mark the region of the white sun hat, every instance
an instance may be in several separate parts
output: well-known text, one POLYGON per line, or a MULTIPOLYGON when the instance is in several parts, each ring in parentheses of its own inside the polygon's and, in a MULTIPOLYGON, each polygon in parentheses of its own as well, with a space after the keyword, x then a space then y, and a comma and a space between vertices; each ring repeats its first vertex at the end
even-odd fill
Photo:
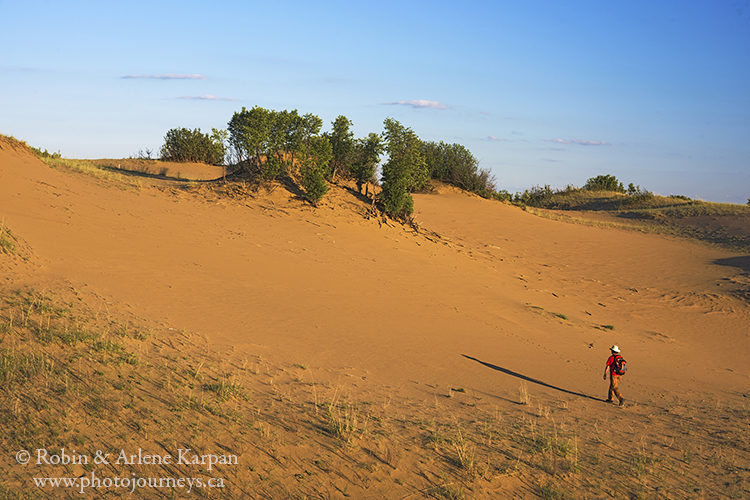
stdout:
POLYGON ((610 349, 611 351, 615 353, 619 353, 620 351, 620 350, 619 346, 615 345, 613 345, 610 349))

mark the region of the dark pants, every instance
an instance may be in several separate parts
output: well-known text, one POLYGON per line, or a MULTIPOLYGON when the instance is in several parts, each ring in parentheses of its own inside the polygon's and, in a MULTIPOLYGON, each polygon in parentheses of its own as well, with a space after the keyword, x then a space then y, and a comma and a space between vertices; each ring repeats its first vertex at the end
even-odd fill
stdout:
POLYGON ((613 395, 617 397, 620 402, 622 402, 624 398, 622 396, 619 390, 619 385, 621 377, 622 376, 612 373, 610 375, 610 385, 608 395, 608 400, 613 400, 613 395))

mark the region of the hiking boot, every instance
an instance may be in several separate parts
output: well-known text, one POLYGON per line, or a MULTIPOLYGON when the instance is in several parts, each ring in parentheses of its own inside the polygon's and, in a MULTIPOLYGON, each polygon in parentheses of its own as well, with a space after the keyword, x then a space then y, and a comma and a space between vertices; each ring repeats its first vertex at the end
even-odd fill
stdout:
POLYGON ((619 402, 619 406, 624 406, 624 399, 621 399, 619 402))
POLYGON ((614 402, 613 401, 612 399, 608 399, 604 401, 608 403, 614 402))

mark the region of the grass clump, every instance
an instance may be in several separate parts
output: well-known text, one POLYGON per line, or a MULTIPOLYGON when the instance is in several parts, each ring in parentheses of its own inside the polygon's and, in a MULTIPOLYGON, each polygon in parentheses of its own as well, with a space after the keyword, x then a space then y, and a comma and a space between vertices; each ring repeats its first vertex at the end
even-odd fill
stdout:
POLYGON ((17 246, 15 238, 8 227, 4 223, 0 223, 0 253, 3 253, 12 255, 16 253, 17 246))
POLYGON ((228 378, 224 378, 212 383, 208 383, 203 385, 204 390, 215 393, 219 399, 223 401, 231 399, 247 399, 244 388, 238 383, 228 378))
POLYGON ((452 445, 456 455, 456 463, 463 469, 473 475, 476 471, 476 448, 464 436, 460 428, 458 428, 456 435, 452 441, 452 445))
POLYGON ((36 329, 36 337, 43 343, 57 342, 69 346, 74 346, 79 343, 90 344, 99 339, 100 335, 94 332, 76 328, 71 329, 66 327, 61 329, 56 327, 49 327, 36 329))
POLYGON ((354 406, 347 404, 338 406, 333 402, 328 406, 327 413, 327 429, 330 434, 341 441, 346 444, 352 444, 357 434, 363 432, 362 422, 362 418, 359 411, 354 406))
POLYGON ((564 500, 573 499, 574 497, 568 493, 558 485, 551 481, 538 488, 537 495, 541 498, 547 500, 564 500))
POLYGON ((0 351, 0 385, 7 389, 11 388, 17 383, 22 383, 40 375, 48 375, 54 372, 54 362, 45 355, 36 353, 23 353, 11 350, 4 349, 0 351))

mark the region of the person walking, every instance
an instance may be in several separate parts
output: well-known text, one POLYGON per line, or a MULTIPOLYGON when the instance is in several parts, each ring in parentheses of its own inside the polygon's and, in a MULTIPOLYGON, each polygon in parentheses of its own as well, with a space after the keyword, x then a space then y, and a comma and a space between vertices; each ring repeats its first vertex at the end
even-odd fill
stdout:
POLYGON ((624 399, 619 390, 620 379, 625 372, 625 361, 620 354, 620 349, 618 345, 614 345, 610 348, 611 354, 606 363, 603 379, 606 380, 608 371, 610 376, 610 383, 608 395, 606 402, 613 402, 613 395, 617 397, 619 401, 619 406, 623 406, 624 402, 624 399))

